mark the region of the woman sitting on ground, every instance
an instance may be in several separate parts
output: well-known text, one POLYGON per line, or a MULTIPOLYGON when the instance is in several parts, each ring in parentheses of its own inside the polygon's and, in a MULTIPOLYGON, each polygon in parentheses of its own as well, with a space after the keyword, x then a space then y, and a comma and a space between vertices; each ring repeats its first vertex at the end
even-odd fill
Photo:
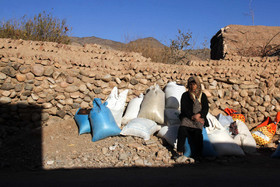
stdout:
POLYGON ((187 87, 188 91, 184 93, 181 98, 181 112, 180 116, 181 124, 178 131, 178 136, 177 151, 179 155, 183 155, 186 150, 184 150, 186 138, 187 138, 191 149, 191 157, 196 160, 202 156, 203 140, 202 132, 203 126, 209 126, 206 116, 208 112, 209 108, 207 96, 202 92, 201 88, 201 84, 197 77, 190 77, 187 83, 187 87))

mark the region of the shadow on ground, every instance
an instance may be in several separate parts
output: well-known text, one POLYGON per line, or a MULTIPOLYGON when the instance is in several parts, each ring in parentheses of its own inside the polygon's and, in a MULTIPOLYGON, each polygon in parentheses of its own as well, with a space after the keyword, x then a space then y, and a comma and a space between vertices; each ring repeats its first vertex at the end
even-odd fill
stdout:
POLYGON ((174 165, 173 167, 165 168, 143 168, 139 167, 121 168, 80 169, 74 169, 42 170, 28 171, 6 172, 0 172, 1 180, 0 182, 1 186, 25 186, 29 185, 48 186, 57 186, 61 185, 74 186, 152 186, 262 186, 273 185, 277 186, 279 180, 278 177, 278 172, 280 164, 279 160, 270 159, 267 161, 263 160, 259 163, 255 164, 255 161, 247 162, 234 162, 228 163, 224 162, 216 163, 206 161, 198 164, 186 165, 174 165))
POLYGON ((0 104, 0 144, 1 148, 0 157, 0 186, 25 186, 29 185, 44 186, 59 186, 61 185, 74 186, 154 186, 251 186, 278 185, 278 173, 280 166, 280 159, 271 159, 272 149, 258 149, 259 155, 247 155, 244 157, 225 157, 212 160, 202 160, 202 162, 195 164, 177 164, 170 167, 133 167, 111 168, 93 168, 89 169, 82 168, 47 170, 42 169, 42 135, 41 128, 42 108, 37 106, 16 104, 18 105, 6 105, 0 104))
POLYGON ((11 168, 14 170, 23 170, 42 169, 42 160, 41 133, 41 122, 42 108, 36 105, 18 104, 0 104, 0 147, 1 151, 0 156, 0 168, 3 170, 11 168))

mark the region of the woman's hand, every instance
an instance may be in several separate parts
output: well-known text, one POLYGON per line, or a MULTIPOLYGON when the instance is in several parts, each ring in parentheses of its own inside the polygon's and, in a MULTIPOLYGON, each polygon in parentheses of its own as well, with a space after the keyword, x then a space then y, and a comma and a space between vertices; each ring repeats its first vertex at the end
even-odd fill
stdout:
POLYGON ((201 115, 202 114, 198 113, 192 116, 192 120, 196 121, 200 120, 198 119, 201 118, 201 115))
POLYGON ((205 122, 203 118, 201 118, 201 114, 199 113, 198 113, 192 116, 192 118, 193 121, 196 121, 202 124, 206 123, 205 122))
POLYGON ((197 121, 202 124, 206 123, 205 122, 203 118, 199 118, 197 121))

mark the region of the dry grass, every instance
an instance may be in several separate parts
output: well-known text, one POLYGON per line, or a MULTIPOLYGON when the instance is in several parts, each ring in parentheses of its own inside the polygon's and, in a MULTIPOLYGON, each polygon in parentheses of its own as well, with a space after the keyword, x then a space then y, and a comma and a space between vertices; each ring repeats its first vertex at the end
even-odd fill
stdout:
POLYGON ((44 12, 37 15, 29 19, 25 16, 17 20, 13 20, 3 21, 0 25, 0 38, 25 39, 24 40, 47 41, 67 44, 71 41, 67 34, 69 30, 65 20, 60 21, 58 18, 55 18, 50 14, 44 12))

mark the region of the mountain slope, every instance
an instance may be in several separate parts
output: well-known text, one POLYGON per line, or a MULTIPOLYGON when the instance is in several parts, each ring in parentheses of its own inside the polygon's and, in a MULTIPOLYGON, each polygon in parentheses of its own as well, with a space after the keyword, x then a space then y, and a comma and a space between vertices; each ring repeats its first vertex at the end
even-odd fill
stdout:
POLYGON ((138 39, 134 41, 132 41, 125 45, 131 46, 129 45, 144 46, 148 46, 152 48, 162 48, 166 45, 164 45, 156 39, 152 37, 148 37, 146 38, 138 39))
POLYGON ((111 41, 113 40, 104 39, 92 36, 93 37, 70 37, 72 43, 77 43, 81 45, 94 43, 100 45, 109 47, 115 49, 123 49, 132 46, 147 46, 155 48, 162 48, 165 46, 156 39, 152 37, 143 38, 132 41, 126 44, 121 42, 111 41))
MULTIPOLYGON (((107 47, 118 50, 127 51, 132 51, 142 53, 143 56, 147 57, 151 57, 152 59, 153 60, 162 62, 162 58, 164 50, 162 49, 166 46, 160 42, 156 39, 152 37, 142 38, 132 41, 126 44, 121 42, 111 41, 113 40, 104 39, 92 36, 93 37, 70 37, 72 43, 77 43, 80 45, 89 44, 93 43, 107 47)), ((191 50, 187 50, 188 54, 188 60, 192 59, 195 60, 205 60, 210 58, 210 49, 195 49, 197 50, 189 49, 191 50)))
POLYGON ((108 47, 115 49, 122 49, 125 44, 124 44, 120 42, 112 41, 113 40, 104 39, 92 36, 93 37, 69 37, 71 38, 71 42, 73 43, 77 43, 81 45, 88 44, 92 44, 92 43, 108 47))

